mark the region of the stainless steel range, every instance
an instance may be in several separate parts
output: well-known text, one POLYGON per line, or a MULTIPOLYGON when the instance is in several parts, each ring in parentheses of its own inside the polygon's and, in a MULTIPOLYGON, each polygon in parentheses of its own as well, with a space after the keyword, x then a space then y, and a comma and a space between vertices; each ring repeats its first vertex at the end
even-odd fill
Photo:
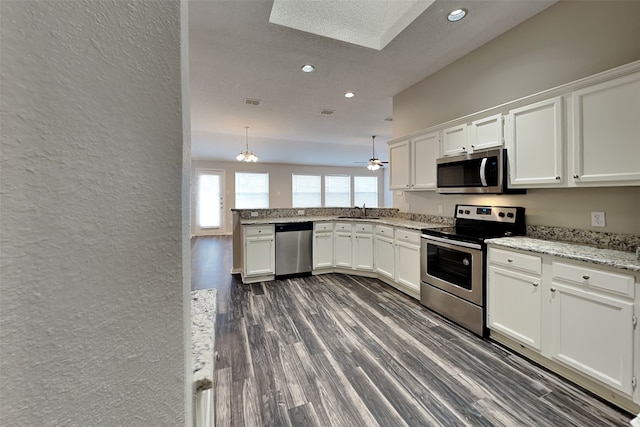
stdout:
POLYGON ((421 254, 421 303, 436 312, 481 336, 486 336, 485 316, 486 240, 490 238, 510 236, 525 235, 525 209, 521 207, 482 206, 472 205, 456 205, 454 228, 422 229, 421 254))

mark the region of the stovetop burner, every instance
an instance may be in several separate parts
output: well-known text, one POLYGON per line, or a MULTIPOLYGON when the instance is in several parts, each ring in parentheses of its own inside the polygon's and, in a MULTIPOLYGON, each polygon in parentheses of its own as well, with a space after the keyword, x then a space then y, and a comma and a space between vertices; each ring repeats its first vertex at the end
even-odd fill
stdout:
POLYGON ((499 237, 517 236, 526 234, 524 207, 503 207, 468 205, 456 205, 455 216, 455 226, 449 227, 430 229, 423 229, 422 233, 426 235, 435 236, 447 239, 481 244, 487 239, 499 237))

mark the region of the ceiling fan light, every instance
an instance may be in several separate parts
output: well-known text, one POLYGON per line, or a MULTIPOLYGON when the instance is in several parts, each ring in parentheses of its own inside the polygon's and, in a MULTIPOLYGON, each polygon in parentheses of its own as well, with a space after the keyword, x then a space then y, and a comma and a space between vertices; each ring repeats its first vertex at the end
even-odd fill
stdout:
POLYGON ((369 169, 371 171, 375 171, 379 169, 381 167, 380 164, 372 162, 371 162, 367 165, 367 169, 369 169))

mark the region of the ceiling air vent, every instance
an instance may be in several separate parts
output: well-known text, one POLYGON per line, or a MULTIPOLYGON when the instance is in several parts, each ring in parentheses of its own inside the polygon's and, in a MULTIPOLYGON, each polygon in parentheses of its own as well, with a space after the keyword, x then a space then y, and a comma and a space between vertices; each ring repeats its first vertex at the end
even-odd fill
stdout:
POLYGON ((336 110, 324 109, 320 111, 321 116, 322 115, 332 115, 335 111, 336 110))
POLYGON ((259 106, 261 105, 261 100, 245 98, 244 100, 244 104, 246 105, 259 106))

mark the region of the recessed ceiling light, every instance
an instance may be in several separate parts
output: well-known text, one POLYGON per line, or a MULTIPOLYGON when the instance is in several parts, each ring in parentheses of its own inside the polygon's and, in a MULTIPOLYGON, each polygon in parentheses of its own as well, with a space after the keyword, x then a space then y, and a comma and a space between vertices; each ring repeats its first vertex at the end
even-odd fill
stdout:
POLYGON ((459 21, 464 18, 467 14, 469 10, 462 8, 453 11, 449 13, 448 17, 447 15, 447 20, 451 22, 455 22, 459 21))
POLYGON ((343 95, 347 98, 353 98, 355 95, 356 94, 352 92, 348 92, 343 95))
POLYGON ((315 67, 314 66, 310 64, 307 64, 303 66, 302 65, 301 70, 306 73, 310 73, 314 71, 315 69, 315 67))

